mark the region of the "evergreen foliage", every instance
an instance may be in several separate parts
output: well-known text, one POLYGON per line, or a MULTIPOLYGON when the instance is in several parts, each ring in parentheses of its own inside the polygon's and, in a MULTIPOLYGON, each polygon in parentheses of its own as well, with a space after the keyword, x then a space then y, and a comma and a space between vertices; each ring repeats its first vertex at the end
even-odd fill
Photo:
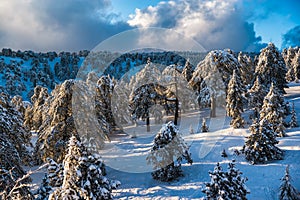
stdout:
POLYGON ((224 148, 221 154, 222 155, 220 156, 225 158, 229 156, 227 154, 224 148))
POLYGON ((283 94, 285 93, 284 88, 288 87, 287 86, 287 83, 285 78, 286 76, 287 70, 283 57, 273 43, 269 43, 267 47, 261 50, 258 60, 257 66, 256 67, 255 72, 260 79, 262 84, 263 84, 268 88, 270 87, 272 83, 276 85, 277 86, 280 93, 283 94))
POLYGON ((180 136, 178 128, 174 124, 173 122, 169 122, 164 125, 157 134, 154 140, 154 143, 149 154, 146 159, 148 163, 153 165, 154 172, 152 172, 152 177, 155 179, 168 182, 178 178, 180 176, 182 176, 181 163, 184 158, 190 165, 193 162, 190 154, 188 145, 184 142, 183 138, 180 136))
POLYGON ((294 102, 293 101, 292 110, 292 114, 291 118, 290 125, 291 128, 298 127, 297 116, 296 114, 294 102))
POLYGON ((202 121, 201 132, 208 132, 209 131, 209 127, 207 126, 205 118, 203 118, 202 121))
POLYGON ((88 153, 83 145, 79 142, 75 136, 73 136, 69 139, 68 146, 68 151, 64 158, 63 163, 63 181, 61 187, 56 188, 54 192, 49 195, 49 200, 62 199, 80 199, 84 200, 103 199, 111 199, 113 198, 111 193, 113 189, 117 188, 120 184, 120 182, 111 180, 105 177, 106 173, 105 170, 105 166, 99 155, 93 154, 88 153))
POLYGON ((285 112, 285 105, 283 97, 277 90, 273 83, 270 88, 270 89, 269 93, 265 96, 262 108, 260 112, 260 120, 262 121, 267 120, 268 123, 271 128, 274 132, 276 136, 278 136, 282 137, 286 136, 284 124, 285 112))
POLYGON ((239 200, 245 200, 247 199, 246 195, 250 193, 250 192, 246 186, 245 183, 247 180, 247 178, 242 177, 242 172, 238 170, 235 166, 235 162, 234 160, 228 164, 228 169, 226 172, 222 170, 222 168, 218 162, 213 171, 209 171, 209 175, 211 180, 210 182, 205 183, 205 188, 202 192, 206 194, 206 197, 203 199, 210 200, 220 200, 218 199, 230 200, 234 199, 239 200))
POLYGON ((253 164, 261 163, 265 163, 269 161, 278 160, 284 159, 283 158, 283 151, 277 147, 275 146, 279 143, 278 142, 275 135, 273 130, 270 126, 269 122, 265 119, 259 123, 255 120, 249 129, 250 129, 251 134, 247 139, 244 146, 243 147, 242 151, 245 155, 246 160, 247 160, 253 164))
POLYGON ((281 179, 282 182, 280 188, 279 196, 279 200, 300 200, 300 193, 292 186, 291 182, 292 180, 289 171, 289 166, 287 166, 285 170, 285 174, 281 179))
POLYGON ((245 122, 241 115, 243 111, 243 103, 242 98, 243 100, 242 92, 243 94, 243 88, 241 88, 242 83, 240 78, 235 69, 232 76, 232 77, 229 82, 228 87, 227 93, 227 97, 226 101, 227 101, 226 107, 227 113, 228 116, 232 117, 231 123, 230 123, 232 127, 237 128, 243 127, 245 122))

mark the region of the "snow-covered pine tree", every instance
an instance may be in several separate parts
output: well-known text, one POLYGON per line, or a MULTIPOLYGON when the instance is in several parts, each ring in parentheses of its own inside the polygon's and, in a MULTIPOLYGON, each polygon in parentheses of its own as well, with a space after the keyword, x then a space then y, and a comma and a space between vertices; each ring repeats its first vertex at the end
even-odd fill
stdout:
POLYGON ((216 117, 216 106, 224 106, 226 102, 224 96, 226 95, 226 91, 227 85, 234 70, 238 70, 241 66, 231 50, 216 50, 208 53, 204 60, 200 62, 197 66, 189 83, 197 92, 198 97, 200 105, 198 106, 203 107, 201 104, 204 99, 204 104, 207 104, 207 102, 210 102, 211 110, 211 117, 216 117), (207 91, 209 91, 209 95, 206 95, 207 91), (210 101, 206 100, 210 97, 210 101), (204 91, 205 95, 202 94, 204 91))
POLYGON ((267 47, 261 50, 258 60, 257 67, 256 65, 255 73, 260 77, 261 83, 265 85, 268 89, 270 87, 273 82, 278 88, 279 92, 283 94, 285 93, 284 88, 288 87, 287 86, 287 83, 285 77, 286 77, 287 69, 284 61, 282 56, 273 43, 269 43, 267 47))
POLYGON ((193 162, 190 154, 188 145, 184 142, 183 138, 180 136, 178 128, 174 124, 173 122, 168 122, 168 123, 163 125, 163 126, 157 134, 154 140, 154 143, 149 154, 146 159, 149 164, 153 165, 154 172, 152 172, 152 177, 157 180, 169 182, 175 179, 182 175, 181 163, 184 158, 190 165, 193 162))
POLYGON ((194 70, 192 65, 190 63, 189 58, 186 62, 184 67, 182 73, 184 76, 187 82, 190 81, 191 77, 192 78, 194 70))
POLYGON ((35 130, 39 130, 43 122, 42 116, 44 111, 44 108, 43 108, 47 98, 49 97, 48 90, 47 88, 40 86, 36 86, 34 89, 34 93, 32 97, 31 96, 32 107, 30 107, 26 108, 25 112, 25 116, 24 123, 29 129, 35 130))
POLYGON ((65 156, 63 163, 64 173, 63 182, 61 187, 57 188, 54 192, 49 195, 49 200, 64 199, 81 199, 85 200, 102 199, 112 199, 112 189, 114 189, 120 185, 120 181, 113 181, 105 177, 105 166, 99 155, 93 154, 88 153, 83 145, 79 142, 75 136, 73 136, 69 139, 68 146, 68 152, 65 156))
POLYGON ((232 77, 229 82, 228 86, 227 95, 227 100, 226 98, 227 103, 226 107, 227 113, 228 116, 232 117, 231 123, 230 123, 233 128, 238 128, 243 127, 245 122, 241 115, 243 111, 243 103, 242 98, 243 100, 242 92, 243 94, 243 88, 241 88, 242 83, 240 78, 236 70, 234 70, 233 73, 232 77))
POLYGON ((214 168, 214 171, 210 171, 208 172, 210 177, 210 182, 206 182, 205 185, 205 189, 201 191, 206 194, 205 200, 212 200, 219 199, 221 194, 225 194, 225 190, 223 193, 223 188, 222 186, 224 185, 225 173, 219 163, 218 162, 214 168))
POLYGON ((22 117, 24 118, 26 107, 24 104, 22 97, 19 95, 14 96, 11 100, 11 104, 15 107, 17 111, 21 113, 22 117))
POLYGON ((23 125, 23 119, 21 113, 17 111, 13 105, 10 102, 7 94, 3 93, 0 93, 0 161, 0 199, 10 200, 14 199, 19 200, 23 199, 26 200, 32 200, 33 196, 30 190, 28 185, 31 180, 22 167, 22 166, 31 164, 32 159, 27 149, 31 146, 30 141, 31 135, 28 131, 23 125))
POLYGON ((298 127, 297 116, 296 114, 294 102, 293 101, 292 108, 292 113, 291 117, 290 126, 291 128, 298 127))
POLYGON ((225 157, 224 158, 229 156, 227 154, 224 148, 223 151, 221 153, 221 157, 225 157))
POLYGON ((242 172, 241 172, 236 168, 235 167, 235 162, 234 160, 228 164, 228 169, 225 173, 219 163, 216 165, 213 172, 210 171, 208 172, 211 180, 210 182, 205 183, 205 189, 201 191, 206 194, 205 200, 211 200, 226 199, 230 200, 232 199, 243 200, 247 199, 246 195, 251 192, 247 189, 245 183, 247 180, 247 178, 242 177, 242 172))
POLYGON ((98 79, 96 89, 95 104, 96 114, 100 121, 103 115, 105 121, 107 122, 109 126, 107 132, 108 130, 108 134, 116 128, 116 123, 113 116, 112 111, 111 104, 111 100, 115 83, 113 81, 110 77, 111 76, 101 76, 99 80, 98 79))
POLYGON ((266 96, 268 92, 266 87, 264 86, 266 85, 261 84, 260 78, 261 77, 257 76, 255 81, 253 85, 249 91, 248 90, 249 96, 249 106, 252 108, 256 109, 256 111, 258 114, 263 104, 264 97, 266 96))
POLYGON ((63 170, 64 172, 63 165, 61 163, 57 163, 52 159, 48 158, 47 160, 49 165, 48 166, 48 173, 47 177, 49 180, 49 185, 52 187, 60 187, 62 185, 63 179, 63 170))
POLYGON ((250 193, 250 191, 245 184, 245 182, 249 179, 246 177, 242 177, 242 173, 243 174, 240 170, 235 167, 235 160, 231 160, 233 161, 228 164, 228 169, 225 175, 226 177, 226 181, 228 181, 228 190, 230 191, 229 194, 228 199, 236 199, 245 200, 247 199, 246 195, 250 193))
POLYGON ((270 126, 268 121, 266 119, 262 119, 259 124, 256 119, 249 129, 251 133, 250 135, 245 142, 244 147, 243 145, 242 153, 246 155, 245 156, 246 160, 247 160, 253 164, 261 163, 265 163, 269 161, 278 160, 284 159, 283 158, 283 151, 277 147, 276 148, 276 144, 278 144, 275 134, 273 130, 270 126))
POLYGON ((282 94, 279 93, 274 85, 275 84, 271 84, 270 90, 268 94, 266 95, 264 99, 262 108, 260 112, 260 120, 262 121, 267 120, 270 126, 274 132, 276 136, 282 137, 286 136, 284 124, 285 112, 285 107, 283 106, 286 106, 283 99, 282 94))
POLYGON ((206 119, 204 118, 203 117, 202 122, 201 131, 202 133, 210 131, 209 130, 209 129, 206 123, 206 119))
POLYGON ((196 96, 194 95, 194 91, 188 85, 188 83, 184 74, 180 73, 180 72, 177 65, 170 65, 163 70, 161 79, 160 84, 166 86, 171 93, 176 94, 176 95, 180 102, 180 106, 181 112, 184 112, 189 109, 192 108, 192 104, 196 104, 196 96))
POLYGON ((286 80, 289 81, 294 81, 295 79, 295 75, 293 65, 293 61, 297 52, 297 49, 295 48, 290 47, 287 49, 283 49, 282 54, 283 57, 288 70, 286 76, 286 80))
POLYGON ((67 80, 59 86, 58 84, 52 92, 50 97, 48 97, 44 105, 43 112, 43 122, 41 128, 40 126, 39 135, 35 149, 35 156, 37 163, 46 162, 48 157, 58 162, 62 162, 65 154, 65 150, 69 139, 72 135, 78 135, 75 125, 72 108, 72 99, 73 89, 75 84, 75 80, 67 80))
POLYGON ((247 86, 251 85, 254 78, 254 74, 255 68, 254 64, 251 58, 251 57, 246 54, 243 54, 241 51, 238 55, 238 62, 240 63, 241 67, 240 69, 241 73, 241 79, 243 83, 243 85, 247 87, 247 86))
POLYGON ((289 171, 289 166, 287 166, 285 170, 285 174, 281 179, 282 182, 280 188, 279 196, 279 200, 300 200, 300 193, 292 186, 291 182, 292 180, 289 171))
POLYGON ((296 82, 299 82, 300 78, 300 48, 297 52, 295 57, 292 63, 293 72, 294 74, 294 78, 296 82))

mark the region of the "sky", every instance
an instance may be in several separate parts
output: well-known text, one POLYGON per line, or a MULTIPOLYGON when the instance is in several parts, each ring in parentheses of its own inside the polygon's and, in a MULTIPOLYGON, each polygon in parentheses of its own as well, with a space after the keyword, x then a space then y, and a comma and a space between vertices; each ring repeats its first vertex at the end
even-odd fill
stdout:
POLYGON ((91 50, 101 42, 117 34, 136 28, 158 27, 171 29, 187 37, 192 38, 208 50, 229 48, 235 51, 258 51, 269 42, 273 42, 279 48, 300 45, 300 0, 287 0, 283 1, 275 0, 179 0, 170 1, 150 0, 62 0, 1 0, 0 7, 0 48, 11 48, 15 50, 54 51, 77 51, 85 49, 91 50))

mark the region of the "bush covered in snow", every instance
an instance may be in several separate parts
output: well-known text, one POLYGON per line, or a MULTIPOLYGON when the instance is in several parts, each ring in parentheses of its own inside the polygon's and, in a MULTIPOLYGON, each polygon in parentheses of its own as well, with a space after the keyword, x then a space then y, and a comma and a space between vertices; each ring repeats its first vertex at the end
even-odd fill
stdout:
POLYGON ((190 165, 193 162, 190 154, 188 145, 184 142, 183 138, 180 136, 178 128, 174 124, 173 122, 169 122, 163 126, 157 134, 154 140, 154 143, 148 156, 147 157, 147 162, 153 166, 154 172, 152 172, 152 178, 163 181, 171 181, 183 175, 181 168, 181 163, 184 158, 190 165))
POLYGON ((242 177, 242 172, 238 170, 235 166, 235 162, 234 160, 228 164, 228 169, 225 173, 222 168, 218 162, 216 166, 213 171, 209 171, 209 175, 211 180, 210 182, 205 183, 205 188, 202 192, 206 194, 206 197, 203 199, 210 200, 220 200, 218 199, 230 200, 234 199, 239 200, 243 200, 247 199, 246 195, 250 192, 246 186, 245 183, 247 180, 247 178, 242 177))

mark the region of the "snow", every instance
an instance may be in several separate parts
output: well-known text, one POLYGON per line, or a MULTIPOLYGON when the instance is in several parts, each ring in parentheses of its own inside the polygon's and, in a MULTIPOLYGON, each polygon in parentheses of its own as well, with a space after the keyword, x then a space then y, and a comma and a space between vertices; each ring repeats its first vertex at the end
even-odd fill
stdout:
MULTIPOLYGON (((201 190, 205 187, 204 183, 210 180, 208 172, 213 170, 218 161, 225 170, 228 164, 232 159, 236 159, 236 166, 248 180, 245 184, 251 193, 247 195, 247 199, 253 199, 257 200, 262 199, 277 199, 280 185, 280 179, 284 174, 286 166, 290 164, 290 175, 294 181, 292 183, 296 189, 300 190, 300 170, 300 127, 286 130, 289 137, 282 138, 278 138, 279 142, 278 147, 285 151, 284 160, 276 161, 265 164, 253 165, 246 161, 243 155, 238 156, 233 153, 235 149, 240 149, 243 145, 245 140, 245 136, 249 135, 248 129, 239 129, 225 128, 218 131, 203 133, 187 134, 183 134, 185 141, 190 144, 190 150, 194 161, 193 165, 184 164, 182 168, 184 176, 173 182, 167 183, 160 182, 152 179, 151 172, 144 171, 140 173, 128 172, 124 170, 117 170, 113 168, 107 163, 107 169, 108 177, 119 180, 123 183, 118 189, 113 192, 116 199, 199 199, 205 197, 201 190), (228 158, 222 158, 220 154, 224 148, 228 154, 228 158), (211 151, 203 153, 203 147, 211 147, 211 151)), ((157 129, 154 125, 147 137, 146 133, 138 134, 136 138, 125 137, 121 139, 115 140, 124 150, 128 159, 135 157, 133 168, 136 170, 144 164, 143 157, 138 157, 144 155, 150 147, 148 144, 152 141, 154 134, 157 129)), ((289 101, 294 100, 298 119, 300 119, 300 98, 295 98, 289 99, 290 96, 300 96, 300 84, 289 86, 287 97, 289 101)), ((182 119, 190 121, 190 125, 197 121, 202 122, 199 118, 198 113, 191 114, 191 112, 182 119)), ((144 125, 139 127, 129 127, 128 132, 135 130, 137 134, 140 130, 145 132, 146 128, 144 125)), ((185 128, 180 127, 181 133, 189 133, 190 126, 183 127, 185 128)), ((116 158, 123 166, 122 159, 116 158)), ((228 128, 228 123, 223 126, 228 128)), ((197 130, 196 126, 193 130, 197 130)))
MULTIPOLYGON (((210 132, 204 133, 199 132, 200 128, 196 125, 198 121, 201 127, 202 119, 199 115, 207 117, 208 110, 204 110, 200 113, 198 112, 182 114, 180 132, 183 136, 185 141, 190 145, 190 152, 192 153, 193 165, 183 164, 182 168, 184 176, 175 181, 169 183, 162 182, 152 179, 151 174, 151 166, 146 165, 146 156, 151 147, 151 142, 162 125, 155 125, 152 120, 151 132, 146 132, 146 126, 140 122, 138 127, 132 126, 124 127, 125 132, 129 135, 112 138, 112 144, 117 149, 122 150, 123 156, 118 155, 113 148, 110 156, 106 151, 110 148, 102 151, 103 159, 107 166, 107 177, 113 179, 119 180, 122 184, 118 189, 112 191, 115 199, 202 199, 205 194, 201 192, 205 187, 204 183, 210 181, 208 171, 212 171, 218 161, 223 169, 227 170, 227 165, 232 159, 236 159, 236 168, 243 172, 243 176, 248 178, 246 185, 251 192, 247 196, 248 199, 259 200, 273 200, 278 198, 279 188, 281 183, 280 179, 284 176, 286 166, 290 164, 290 174, 292 178, 292 184, 299 192, 300 188, 300 149, 300 127, 287 129, 287 133, 289 137, 278 138, 279 142, 278 146, 285 151, 284 160, 276 161, 265 164, 253 165, 246 161, 243 155, 237 156, 234 152, 235 149, 241 149, 245 140, 245 136, 249 135, 248 129, 235 129, 229 128, 229 121, 220 116, 219 121, 226 122, 222 129, 220 125, 210 128, 210 132), (228 154, 228 158, 222 158, 221 153, 224 148, 228 154), (189 134, 189 130, 192 123, 195 134, 189 134), (138 137, 132 138, 129 136, 135 132, 138 137)), ((286 99, 290 101, 294 101, 298 119, 298 124, 300 117, 300 98, 295 98, 300 95, 300 84, 298 85, 292 85, 287 91, 286 99)), ((33 188, 37 189, 37 184, 41 183, 45 171, 43 170, 32 175, 34 185, 33 188)))

